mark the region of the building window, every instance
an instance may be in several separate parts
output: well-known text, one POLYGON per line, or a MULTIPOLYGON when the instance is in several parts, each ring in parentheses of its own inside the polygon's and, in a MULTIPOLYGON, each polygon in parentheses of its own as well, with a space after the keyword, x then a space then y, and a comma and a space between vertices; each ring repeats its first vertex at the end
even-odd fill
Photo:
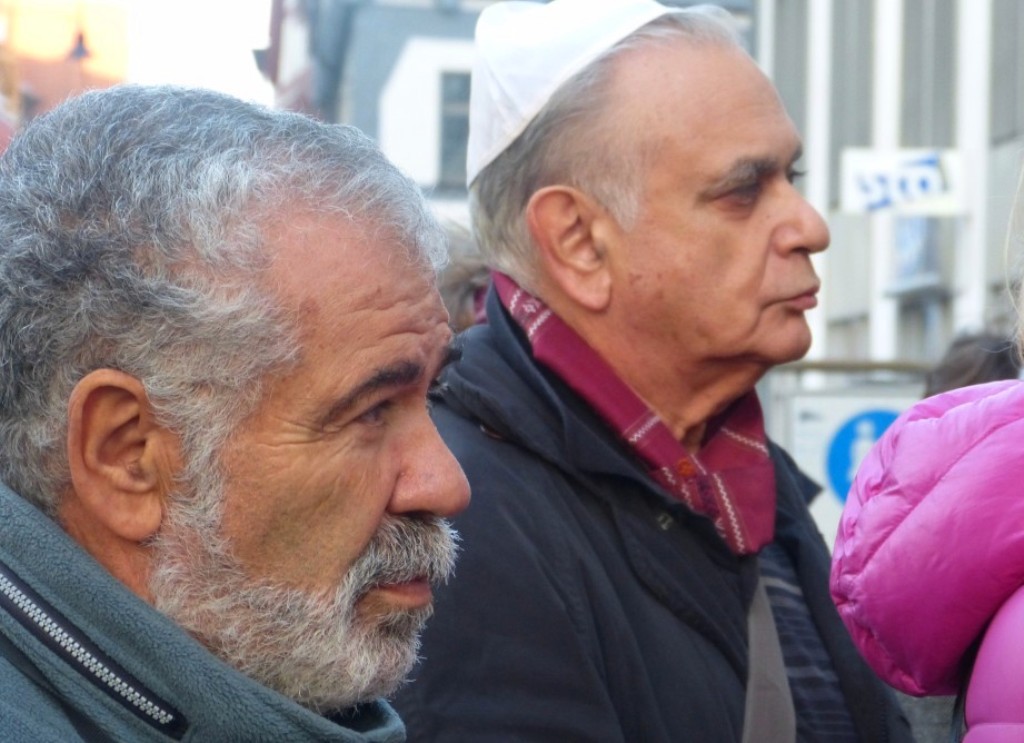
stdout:
POLYGON ((955 138, 955 102, 956 80, 955 58, 956 42, 956 9, 953 0, 922 0, 904 5, 904 36, 902 124, 901 144, 905 147, 951 147, 955 138))
POLYGON ((774 80, 780 96, 798 131, 802 134, 806 131, 807 115, 807 80, 808 0, 783 0, 776 5, 774 80))
POLYGON ((874 52, 874 3, 846 3, 835 4, 832 34, 831 135, 830 174, 830 204, 838 207, 841 195, 842 151, 850 147, 867 147, 871 145, 873 108, 872 87, 872 60, 874 52))
POLYGON ((1024 134, 1024 40, 1024 9, 1018 0, 996 0, 993 9, 993 41, 991 113, 992 140, 996 145, 1024 134))
POLYGON ((470 74, 461 72, 444 72, 441 81, 441 91, 440 162, 438 188, 444 190, 465 190, 466 170, 466 153, 468 133, 470 74))

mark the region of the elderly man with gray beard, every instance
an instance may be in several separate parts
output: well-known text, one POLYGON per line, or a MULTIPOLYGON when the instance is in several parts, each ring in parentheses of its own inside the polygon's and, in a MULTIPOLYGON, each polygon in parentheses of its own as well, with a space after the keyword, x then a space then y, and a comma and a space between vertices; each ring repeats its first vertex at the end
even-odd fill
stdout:
POLYGON ((416 188, 358 131, 264 109, 215 93, 168 88, 123 87, 85 95, 32 122, 0 159, 0 477, 0 728, 5 741, 401 741, 404 726, 383 697, 399 685, 416 657, 419 632, 432 607, 432 585, 447 578, 454 558, 454 535, 445 520, 468 504, 467 482, 427 415, 426 395, 451 354, 449 322, 434 283, 445 240, 416 188))

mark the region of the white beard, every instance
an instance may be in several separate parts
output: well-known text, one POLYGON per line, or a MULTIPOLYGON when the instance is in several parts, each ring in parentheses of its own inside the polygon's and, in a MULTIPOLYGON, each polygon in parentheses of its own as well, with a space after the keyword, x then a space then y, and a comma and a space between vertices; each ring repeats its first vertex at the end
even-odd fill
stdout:
POLYGON ((417 660, 420 633, 433 607, 362 618, 356 610, 357 602, 375 585, 403 582, 426 576, 434 584, 448 579, 454 565, 457 536, 444 519, 385 516, 374 537, 335 590, 319 596, 247 575, 219 533, 219 506, 224 488, 218 476, 203 476, 204 483, 196 483, 173 501, 166 523, 153 542, 155 557, 150 587, 156 609, 166 614, 225 662, 264 685, 319 713, 337 712, 362 702, 393 693, 417 660))

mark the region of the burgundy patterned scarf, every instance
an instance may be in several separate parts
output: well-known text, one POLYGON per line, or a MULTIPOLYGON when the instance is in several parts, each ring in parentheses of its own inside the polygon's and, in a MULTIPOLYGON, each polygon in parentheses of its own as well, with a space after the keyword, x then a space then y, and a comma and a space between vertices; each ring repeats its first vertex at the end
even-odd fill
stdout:
POLYGON ((502 273, 494 273, 494 282, 499 298, 528 337, 535 359, 556 374, 591 406, 648 467, 651 476, 692 511, 707 516, 734 554, 752 554, 773 540, 775 511, 774 469, 770 461, 760 405, 753 390, 732 404, 724 413, 710 421, 699 453, 691 456, 658 416, 615 373, 609 365, 539 299, 531 295, 502 273))

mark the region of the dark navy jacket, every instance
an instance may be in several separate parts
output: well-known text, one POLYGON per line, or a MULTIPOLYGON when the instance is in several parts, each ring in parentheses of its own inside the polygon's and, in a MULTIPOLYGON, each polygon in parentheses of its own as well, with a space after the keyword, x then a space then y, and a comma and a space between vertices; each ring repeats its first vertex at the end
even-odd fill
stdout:
MULTIPOLYGON (((473 492, 472 504, 455 522, 464 539, 455 578, 437 594, 436 612, 424 636, 423 661, 395 701, 412 741, 531 741, 728 742, 741 740, 747 670, 747 610, 757 577, 756 557, 739 558, 730 553, 707 519, 695 515, 660 489, 588 407, 568 387, 534 363, 521 333, 491 295, 488 326, 475 327, 464 336, 464 359, 447 373, 434 413, 437 426, 467 473, 473 492)), ((771 446, 778 488, 777 537, 795 564, 811 611, 838 672, 850 709, 864 741, 911 740, 893 699, 859 657, 840 622, 828 594, 829 553, 807 511, 806 501, 817 490, 780 448, 771 446)))

